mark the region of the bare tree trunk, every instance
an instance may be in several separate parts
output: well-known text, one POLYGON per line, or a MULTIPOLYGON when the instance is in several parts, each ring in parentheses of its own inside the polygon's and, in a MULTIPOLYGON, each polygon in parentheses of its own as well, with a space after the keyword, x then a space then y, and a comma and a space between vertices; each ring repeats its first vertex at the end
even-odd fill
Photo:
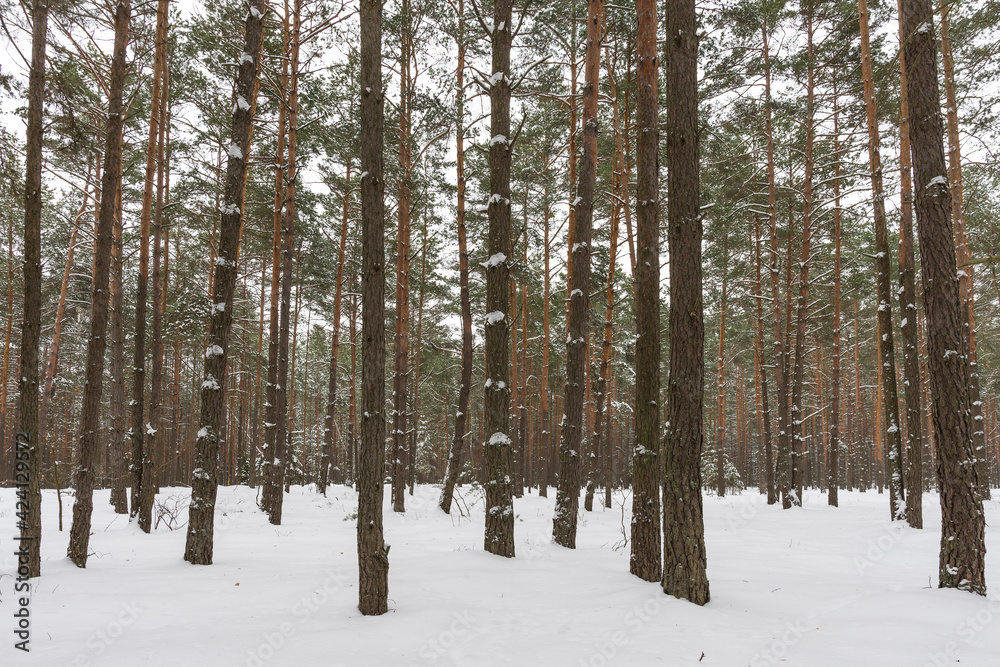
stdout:
POLYGON ((422 231, 421 272, 418 302, 417 325, 417 339, 414 354, 413 403, 412 429, 409 435, 409 448, 407 481, 409 486, 409 493, 412 497, 414 492, 416 459, 416 447, 419 428, 419 394, 420 370, 422 338, 422 327, 426 271, 427 247, 428 243, 427 234, 427 222, 425 218, 422 231))
MULTIPOLYGON (((330 370, 324 432, 324 444, 320 466, 319 485, 325 496, 334 452, 334 426, 338 373, 338 358, 340 343, 340 325, 347 237, 349 224, 350 200, 350 190, 344 190, 342 224, 338 261, 332 330, 330 370)), ((347 160, 345 183, 350 183, 352 162, 347 160)))
POLYGON ((792 431, 791 472, 789 491, 793 505, 802 505, 804 455, 802 403, 808 306, 809 273, 811 249, 813 190, 815 115, 814 90, 813 9, 809 4, 807 11, 808 68, 805 159, 803 199, 802 247, 799 266, 799 292, 796 311, 796 329, 794 367, 792 381, 791 427, 792 431))
POLYGON ((633 478, 630 572, 645 581, 660 581, 662 574, 660 527, 660 436, 659 413, 660 408, 659 267, 659 163, 657 33, 656 0, 638 0, 636 7, 638 26, 637 40, 638 70, 637 105, 637 260, 635 266, 635 290, 637 335, 635 353, 636 390, 635 407, 635 444, 632 452, 633 478))
POLYGON ((891 270, 884 204, 883 181, 879 147, 879 135, 869 38, 869 28, 867 0, 859 0, 859 17, 861 32, 862 73, 868 125, 870 173, 871 177, 875 228, 876 270, 876 294, 879 302, 877 313, 880 334, 878 343, 881 378, 883 424, 889 469, 889 484, 891 517, 895 519, 905 519, 905 499, 902 445, 898 412, 898 398, 896 380, 891 288, 891 270))
POLYGON ((563 420, 559 455, 560 471, 553 525, 553 540, 564 547, 575 548, 580 486, 580 455, 583 451, 585 426, 583 416, 589 330, 589 300, 593 204, 596 181, 598 123, 597 112, 601 43, 601 16, 603 12, 603 0, 588 0, 587 43, 583 100, 583 152, 579 173, 577 196, 571 209, 575 209, 574 239, 570 251, 572 258, 571 281, 572 289, 568 295, 569 309, 567 332, 565 395, 565 416, 563 420))
POLYGON ((756 355, 758 360, 759 385, 763 442, 763 460, 757 463, 762 469, 762 477, 766 490, 767 501, 769 505, 777 502, 774 473, 773 439, 764 349, 764 320, 761 246, 761 232, 759 215, 754 215, 754 224, 755 256, 756 262, 756 308, 757 330, 755 340, 756 355))
POLYGON ((928 363, 931 387, 934 437, 938 456, 937 471, 942 513, 942 532, 939 568, 939 586, 957 588, 985 595, 984 559, 985 554, 983 509, 976 493, 976 478, 973 464, 971 402, 969 392, 968 344, 960 298, 951 215, 951 194, 946 174, 937 72, 932 3, 928 0, 903 0, 901 13, 907 78, 910 135, 914 170, 915 207, 918 226, 928 338, 928 363))
POLYGON ((397 231, 396 289, 393 394, 392 458, 391 465, 393 510, 397 512, 405 512, 407 408, 408 363, 409 347, 409 269, 411 210, 410 178, 412 174, 410 115, 410 9, 409 0, 402 0, 401 12, 402 22, 401 28, 399 129, 397 231))
POLYGON ((287 97, 290 32, 289 17, 286 10, 283 23, 282 71, 278 92, 278 134, 277 139, 275 188, 272 223, 272 268, 270 288, 268 364, 264 427, 264 440, 261 471, 263 482, 261 497, 261 508, 270 515, 276 493, 280 493, 281 486, 275 487, 277 454, 279 450, 278 409, 278 363, 281 285, 283 212, 286 191, 285 182, 285 150, 288 103, 287 97))
POLYGON ((148 497, 152 480, 145 478, 153 474, 151 461, 146 442, 147 429, 145 405, 146 323, 149 266, 149 238, 157 160, 162 98, 161 89, 165 64, 167 41, 167 10, 168 0, 158 0, 154 68, 151 95, 151 111, 147 147, 143 196, 140 217, 140 249, 138 282, 136 300, 132 397, 131 401, 132 477, 131 508, 132 516, 137 518, 140 529, 148 533, 151 529, 152 498, 148 497))
POLYGON ((289 382, 289 341, 291 330, 291 295, 294 242, 295 200, 297 169, 296 159, 297 135, 299 41, 301 14, 301 0, 295 0, 291 18, 292 24, 289 43, 289 85, 287 117, 288 121, 288 151, 285 184, 285 205, 283 215, 283 233, 279 329, 278 336, 276 387, 276 416, 275 449, 268 482, 270 489, 270 503, 267 508, 270 522, 275 525, 281 525, 286 469, 288 462, 288 446, 289 382))
POLYGON ((439 503, 440 509, 450 514, 454 491, 462 465, 462 457, 467 435, 468 414, 472 378, 473 352, 472 321, 469 287, 465 192, 466 186, 464 168, 465 155, 464 144, 465 122, 464 77, 466 46, 464 0, 458 0, 458 34, 457 38, 458 60, 456 75, 456 160, 457 206, 456 211, 459 249, 460 294, 462 325, 462 342, 461 375, 457 411, 455 417, 455 428, 447 460, 444 483, 439 503))
MULTIPOLYGON (((27 491, 23 499, 27 504, 26 517, 21 518, 19 562, 26 551, 29 577, 40 577, 41 505, 40 479, 41 469, 39 458, 42 451, 39 428, 39 347, 41 323, 41 243, 43 112, 45 93, 45 55, 49 5, 47 0, 35 0, 32 9, 32 53, 29 79, 25 179, 24 239, 23 248, 24 301, 22 315, 18 409, 19 426, 16 436, 14 454, 19 500, 23 488, 27 491)), ((120 116, 109 115, 108 147, 120 146, 120 116), (114 129, 118 144, 112 143, 111 131, 114 129)), ((5 372, 3 381, 6 388, 7 377, 5 372)), ((114 183, 112 174, 107 183, 114 183)), ((109 112, 116 110, 109 105, 109 112)))
POLYGON ((548 492, 551 464, 551 416, 549 410, 549 404, 551 397, 549 377, 550 365, 551 327, 551 268, 550 209, 548 188, 544 191, 543 234, 543 327, 539 418, 541 430, 539 442, 539 497, 548 497, 548 492))
MULTIPOLYGON (((140 517, 151 515, 154 496, 159 488, 163 450, 162 395, 164 355, 162 333, 163 312, 165 308, 162 264, 163 256, 163 218, 166 168, 165 151, 167 139, 167 102, 169 94, 169 82, 166 43, 160 47, 162 52, 161 81, 158 129, 155 209, 154 216, 153 265, 152 279, 153 283, 153 312, 151 338, 151 385, 148 420, 145 432, 146 440, 144 448, 144 468, 143 483, 148 485, 148 492, 143 492, 142 501, 150 505, 148 512, 144 506, 140 508, 140 517)), ((167 0, 163 0, 163 13, 167 12, 167 0)), ((164 27, 164 41, 168 30, 164 27)))
POLYGON ((484 450, 486 481, 486 512, 484 548, 491 553, 507 557, 514 557, 514 523, 512 489, 510 477, 511 447, 509 416, 510 394, 510 368, 509 331, 512 313, 507 313, 509 290, 509 257, 511 249, 510 167, 511 163, 510 108, 511 79, 510 67, 512 0, 495 0, 493 9, 492 52, 491 104, 490 179, 488 250, 489 257, 486 262, 485 382, 484 395, 484 450))
POLYGON ((725 334, 728 288, 728 240, 724 235, 723 242, 723 252, 724 258, 720 309, 719 340, 717 364, 717 401, 715 446, 716 452, 716 489, 718 497, 724 497, 726 489, 725 474, 726 452, 726 403, 725 380, 725 334))
POLYGON ((385 447, 385 328, 384 311, 385 281, 383 148, 384 100, 381 77, 382 3, 378 0, 360 0, 361 40, 360 44, 362 208, 362 290, 363 306, 362 329, 362 402, 363 414, 358 472, 358 503, 357 536, 359 567, 359 608, 363 615, 379 615, 387 612, 388 578, 388 549, 383 540, 383 478, 385 447))
POLYGON ((769 234, 770 242, 770 261, 771 289, 774 325, 773 347, 774 351, 777 407, 777 450, 775 458, 775 474, 776 496, 781 496, 783 507, 789 507, 787 466, 790 430, 787 395, 787 371, 781 310, 779 258, 777 230, 776 192, 771 91, 771 64, 768 40, 768 27, 766 23, 762 24, 763 45, 763 59, 765 71, 765 136, 767 159, 769 234))
POLYGON ((212 269, 214 273, 211 317, 206 348, 194 469, 191 474, 192 491, 184 559, 193 564, 212 564, 214 543, 214 514, 218 482, 219 444, 225 429, 226 408, 227 360, 233 316, 233 298, 237 272, 247 166, 250 153, 254 109, 256 105, 257 81, 263 34, 263 17, 267 9, 266 0, 252 0, 245 24, 243 54, 250 56, 239 60, 235 84, 237 98, 233 112, 217 258, 212 269))
POLYGON ((980 375, 978 369, 978 356, 973 273, 975 267, 970 264, 965 222, 962 165, 959 132, 958 109, 955 90, 954 62, 951 49, 949 31, 949 5, 941 4, 941 44, 944 86, 946 95, 948 152, 948 171, 952 195, 952 214, 959 269, 960 293, 969 343, 969 387, 972 404, 973 434, 972 434, 978 497, 984 501, 990 498, 989 470, 983 423, 983 412, 980 397, 980 375))
POLYGON ((841 207, 841 169, 840 162, 841 148, 839 131, 838 98, 836 91, 836 83, 834 83, 834 154, 835 158, 834 199, 834 310, 832 360, 832 391, 830 425, 829 429, 830 439, 827 467, 828 504, 835 507, 839 505, 839 462, 841 405, 840 398, 841 375, 840 371, 841 351, 841 224, 842 220, 841 207))
POLYGON ((702 294, 702 228, 700 208, 697 66, 698 48, 696 8, 694 0, 669 0, 666 5, 666 73, 667 125, 666 151, 668 172, 668 230, 670 261, 670 376, 668 382, 668 406, 669 422, 664 440, 663 514, 664 548, 663 588, 665 593, 702 605, 710 600, 706 566, 700 466, 704 437, 703 413, 704 385, 704 320, 702 294))
MULTIPOLYGON (((911 152, 909 129, 909 115, 905 59, 900 52, 901 101, 900 120, 900 171, 901 193, 899 267, 900 291, 900 307, 902 314, 901 330, 904 350, 904 376, 907 436, 906 449, 906 515, 908 524, 914 528, 922 528, 922 496, 924 480, 923 469, 922 388, 918 336, 918 312, 916 302, 915 271, 915 257, 913 241, 913 202, 911 152)), ((900 23, 900 42, 903 36, 900 23)))
POLYGON ((129 452, 128 431, 128 418, 126 402, 123 293, 123 228, 121 190, 120 186, 116 195, 116 214, 114 222, 111 268, 111 304, 109 342, 111 346, 110 361, 110 413, 111 430, 109 448, 111 468, 111 486, 110 501, 117 514, 128 514, 128 495, 127 491, 128 473, 127 457, 129 452))
MULTIPOLYGON (((100 432, 100 411, 105 355, 108 312, 110 265, 117 191, 121 177, 123 112, 122 103, 131 8, 129 0, 119 0, 115 7, 115 37, 110 76, 101 205, 94 251, 94 269, 91 298, 91 329, 88 341, 80 434, 74 484, 76 498, 67 556, 80 568, 84 568, 87 562, 93 505, 93 491, 100 432)), ((31 395, 37 398, 37 355, 30 368, 34 368, 34 384, 31 395)), ((26 390, 26 380, 22 379, 22 396, 26 390)), ((34 183, 29 183, 27 189, 30 197, 34 183)), ((26 266, 30 256, 26 250, 26 266)), ((22 421, 25 413, 22 405, 22 421)))

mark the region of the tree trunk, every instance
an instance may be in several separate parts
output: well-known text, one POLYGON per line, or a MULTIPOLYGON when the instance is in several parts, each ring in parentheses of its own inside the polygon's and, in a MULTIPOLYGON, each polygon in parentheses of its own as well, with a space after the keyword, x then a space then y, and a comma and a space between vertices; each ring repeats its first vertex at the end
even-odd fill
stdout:
POLYGON ((834 107, 834 153, 836 161, 834 179, 834 290, 833 301, 834 311, 832 357, 832 388, 830 426, 829 430, 830 438, 827 465, 828 505, 838 507, 839 473, 840 423, 841 411, 840 396, 841 376, 840 372, 841 350, 841 224, 842 220, 841 203, 841 168, 840 163, 841 147, 839 129, 838 101, 835 82, 834 107))
POLYGON ((161 91, 167 44, 167 0, 158 0, 157 9, 156 40, 151 98, 151 111, 147 146, 143 195, 140 217, 140 244, 138 281, 136 299, 132 397, 131 401, 132 477, 131 506, 132 516, 137 518, 140 529, 148 533, 151 529, 152 498, 147 496, 153 480, 145 478, 153 474, 146 441, 145 381, 147 305, 149 266, 149 238, 157 160, 162 97, 161 91))
POLYGON ((409 268, 411 213, 411 196, 410 181, 412 172, 410 116, 410 8, 408 0, 402 0, 401 12, 400 93, 399 122, 397 232, 396 284, 393 395, 393 423, 391 437, 392 458, 391 465, 393 510, 397 512, 405 512, 406 462, 408 360, 409 350, 409 268))
MULTIPOLYGON (((115 35, 108 94, 108 116, 106 128, 101 206, 94 248, 94 270, 91 297, 91 320, 87 351, 80 434, 74 484, 76 499, 67 556, 80 568, 84 568, 87 562, 93 505, 93 490, 100 435, 100 413, 105 355, 108 312, 110 265, 117 191, 121 177, 123 110, 122 100, 126 68, 126 55, 131 11, 130 0, 119 0, 115 7, 115 35)), ((34 369, 34 386, 30 389, 32 397, 37 397, 37 354, 30 353, 36 346, 21 348, 30 354, 22 355, 22 378, 34 369), (24 356, 36 356, 29 368, 25 369, 24 356)), ((21 395, 30 390, 25 387, 26 380, 22 379, 21 395)), ((29 182, 26 191, 31 194, 36 183, 29 182)), ((26 265, 30 265, 32 256, 26 249, 26 265)), ((22 421, 26 412, 22 405, 22 421)), ((31 221, 26 218, 26 229, 31 221)))
POLYGON ((273 203, 271 260, 272 268, 270 287, 268 363, 264 426, 264 443, 262 455, 262 467, 263 487, 261 495, 261 508, 270 515, 274 503, 277 453, 279 448, 278 433, 278 362, 280 311, 281 271, 282 263, 281 258, 283 219, 282 215, 285 198, 285 148, 288 105, 287 101, 290 30, 288 13, 286 12, 283 23, 282 72, 278 92, 278 130, 277 137, 275 191, 273 203))
MULTIPOLYGON (((332 464, 336 470, 334 455, 334 426, 338 373, 337 363, 340 343, 340 325, 347 237, 349 225, 350 201, 350 190, 345 190, 343 197, 342 227, 339 251, 334 304, 334 315, 332 327, 331 354, 328 390, 328 399, 326 409, 324 433, 324 443, 320 468, 319 485, 325 496, 332 464)), ((350 184, 352 162, 348 159, 345 182, 350 184)))
MULTIPOLYGON (((905 59, 900 52, 901 101, 900 120, 900 170, 901 192, 899 265, 900 292, 900 307, 902 314, 901 330, 904 350, 904 376, 907 436, 906 449, 906 515, 908 524, 914 528, 922 528, 923 457, 922 418, 923 412, 921 392, 922 388, 918 336, 918 312, 916 302, 915 273, 915 256, 913 242, 913 202, 911 156, 909 129, 909 111, 905 59)), ((900 24, 900 42, 903 38, 902 28, 900 24)))
POLYGON ((901 11, 904 39, 911 147, 913 156, 915 205, 919 237, 928 339, 928 361, 932 398, 934 439, 938 456, 937 471, 942 513, 942 532, 939 568, 939 586, 958 588, 985 595, 984 559, 985 554, 983 509, 976 493, 976 478, 973 466, 971 402, 969 393, 968 338, 964 330, 956 263, 955 246, 950 217, 951 197, 946 176, 933 23, 933 9, 930 0, 903 0, 901 11))
POLYGON ((357 479, 358 495, 357 540, 359 565, 359 608, 363 615, 379 615, 387 612, 388 578, 388 549, 383 540, 383 477, 385 450, 385 326, 384 313, 385 281, 383 149, 384 101, 381 76, 382 4, 379 0, 361 0, 360 9, 361 38, 360 45, 361 125, 362 261, 362 401, 363 415, 357 479))
POLYGON ((224 434, 226 413, 227 358, 233 317, 233 298, 237 272, 247 166, 250 154, 253 114, 256 104, 257 80, 263 33, 263 17, 267 9, 266 0, 252 0, 245 24, 243 54, 250 57, 240 58, 235 83, 237 100, 233 112, 217 258, 212 269, 214 273, 211 317, 206 348, 194 469, 191 474, 192 495, 184 559, 193 564, 212 564, 214 540, 214 514, 218 482, 219 443, 224 434))
POLYGON ((579 171, 577 196, 571 207, 575 212, 574 239, 571 246, 572 266, 570 272, 572 289, 568 295, 569 311, 567 322, 567 336, 565 394, 565 415, 561 428, 559 479, 553 525, 553 540, 564 547, 575 548, 580 485, 580 454, 583 450, 585 425, 583 415, 589 330, 589 300, 593 203, 596 180, 598 123, 597 112, 601 42, 601 17, 604 0, 588 0, 587 39, 583 101, 583 153, 579 171))
POLYGON ((484 407, 485 461, 486 512, 484 548, 491 553, 507 557, 514 557, 514 524, 512 488, 510 476, 511 448, 509 417, 510 393, 510 369, 509 330, 512 314, 507 312, 509 292, 509 267, 508 256, 511 252, 510 152, 510 97, 511 89, 510 66, 512 0, 494 0, 491 38, 493 75, 490 88, 491 110, 491 135, 489 150, 490 194, 489 205, 488 258, 485 264, 486 276, 485 369, 484 407))
MULTIPOLYGON (((40 577, 41 505, 40 477, 41 473, 40 458, 42 449, 39 430, 39 349, 41 322, 41 244, 43 111, 45 95, 45 55, 49 5, 47 0, 35 0, 32 9, 32 48, 29 81, 26 148, 23 262, 24 287, 20 353, 18 412, 19 423, 14 453, 18 499, 27 502, 26 517, 19 513, 20 537, 19 564, 26 551, 28 577, 40 577)), ((110 115, 108 127, 108 147, 120 146, 120 115, 110 115), (113 144, 112 129, 118 142, 113 144)), ((124 74, 124 46, 123 42, 121 75, 118 82, 120 88, 124 74)), ((114 169, 107 182, 112 184, 116 173, 114 169)), ((108 163, 116 166, 113 154, 108 163)), ((6 371, 2 380, 6 388, 6 371)), ((109 112, 116 111, 109 103, 109 112)), ((112 187, 103 192, 114 192, 112 187)), ((87 514, 89 530, 89 507, 87 514)))
POLYGON ((810 264, 813 196, 814 144, 815 125, 813 39, 813 11, 811 5, 807 9, 808 68, 806 122, 805 167, 803 194, 802 245, 799 267, 799 291, 796 310, 796 329, 794 367, 792 381, 791 427, 792 431, 791 476, 789 487, 792 505, 801 505, 804 485, 803 470, 805 451, 803 437, 804 423, 802 413, 806 333, 808 309, 809 268, 810 264))
POLYGON ((717 366, 717 401, 715 446, 716 454, 716 489, 718 497, 724 497, 726 489, 725 474, 726 452, 726 403, 725 380, 725 334, 728 288, 728 254, 726 232, 723 231, 724 237, 722 241, 724 258, 723 263, 722 291, 720 308, 719 339, 717 366))
POLYGON ((869 39, 869 28, 867 0, 859 0, 859 16, 861 35, 862 74, 867 115, 869 159, 874 213, 876 261, 876 295, 879 303, 877 313, 880 334, 878 342, 882 393, 884 439, 889 467, 889 483, 891 516, 893 520, 905 518, 905 500, 902 445, 899 425, 895 362, 891 286, 891 270, 884 204, 883 179, 879 148, 880 143, 869 39))
POLYGON ((447 460, 444 482, 438 506, 446 513, 450 513, 454 491, 462 465, 462 457, 466 439, 473 364, 473 341, 467 246, 464 163, 465 159, 464 142, 465 123, 464 77, 466 46, 464 0, 458 0, 458 34, 457 38, 458 60, 456 75, 456 163, 457 205, 456 212, 459 250, 460 294, 462 325, 462 342, 461 375, 457 409, 455 417, 455 428, 447 460))
POLYGON ((636 118, 637 122, 637 261, 635 267, 635 290, 637 335, 635 353, 636 394, 635 403, 635 443, 632 454, 633 478, 630 572, 644 581, 660 581, 662 573, 660 526, 660 436, 659 413, 660 408, 659 265, 659 163, 657 33, 656 0, 638 0, 636 8, 638 26, 637 41, 638 69, 636 118))
POLYGON ((977 338, 973 273, 975 267, 970 264, 964 213, 963 183, 957 100, 956 101, 954 64, 949 37, 949 5, 941 4, 941 48, 947 111, 948 171, 952 195, 952 213, 959 271, 960 293, 969 343, 969 387, 972 404, 973 434, 972 434, 978 497, 984 501, 990 498, 989 469, 983 424, 983 412, 980 397, 980 375, 978 369, 977 338))
POLYGON ((670 278, 670 376, 668 382, 668 409, 669 421, 664 440, 663 514, 664 548, 663 588, 665 593, 702 605, 710 600, 706 566, 700 464, 704 438, 703 412, 704 386, 704 321, 702 291, 702 224, 700 214, 698 107, 698 43, 695 0, 669 0, 666 5, 666 97, 668 101, 666 150, 668 174, 668 234, 671 265, 670 278))
MULTIPOLYGON (((787 461, 788 457, 790 428, 788 415, 786 354, 784 342, 780 294, 780 279, 777 228, 776 198, 777 194, 775 171, 771 92, 771 64, 768 41, 768 27, 766 22, 762 25, 763 45, 763 59, 765 71, 765 136, 767 159, 769 233, 770 237, 770 265, 772 301, 774 321, 774 348, 777 409, 777 450, 775 458, 776 472, 775 476, 776 494, 781 496, 783 507, 789 507, 787 461)), ((789 238, 792 232, 788 229, 789 238)))
POLYGON ((424 287, 426 274, 427 236, 427 221, 425 217, 422 231, 421 272, 418 301, 417 324, 417 336, 416 347, 414 351, 414 373, 412 394, 413 398, 413 414, 412 421, 413 425, 409 440, 408 471, 407 478, 410 496, 414 494, 417 438, 419 427, 419 392, 421 351, 422 339, 422 327, 424 296, 424 287))
POLYGON ((289 79, 287 116, 288 128, 288 150, 285 183, 285 203, 282 222, 283 236, 281 260, 281 283, 279 317, 276 380, 276 406, 275 449, 268 482, 270 489, 270 502, 267 508, 270 522, 275 525, 281 524, 286 469, 288 461, 289 367, 289 341, 291 330, 291 295, 294 241, 295 201, 297 170, 296 158, 297 136, 299 41, 301 13, 301 0, 295 0, 291 18, 292 23, 289 42, 289 79))
POLYGON ((761 404, 763 432, 763 460, 757 464, 763 468, 763 478, 766 489, 767 503, 771 505, 777 502, 774 473, 773 437, 771 425, 771 419, 764 349, 764 330, 763 285, 761 271, 762 262, 761 255, 761 233, 759 216, 755 215, 754 220, 756 271, 756 294, 757 332, 755 340, 757 356, 759 360, 759 369, 761 404))
MULTIPOLYGON (((153 239, 153 312, 151 338, 151 386, 148 419, 145 432, 143 484, 148 485, 142 494, 142 501, 150 505, 148 512, 144 506, 140 508, 140 518, 151 514, 154 496, 159 487, 163 449, 163 435, 164 425, 162 421, 163 350, 162 325, 165 304, 163 300, 164 292, 162 264, 163 256, 163 217, 166 167, 165 150, 167 138, 166 113, 168 94, 168 68, 165 42, 162 46, 161 80, 157 147, 156 192, 153 239)), ((163 0, 163 13, 167 12, 167 0, 163 0)), ((164 42, 168 28, 164 27, 164 42)))

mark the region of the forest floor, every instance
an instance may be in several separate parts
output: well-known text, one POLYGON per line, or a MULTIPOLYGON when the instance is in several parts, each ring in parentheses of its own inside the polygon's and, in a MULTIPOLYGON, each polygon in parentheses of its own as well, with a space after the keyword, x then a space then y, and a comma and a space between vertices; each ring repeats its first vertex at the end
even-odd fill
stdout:
MULTIPOLYGON (((438 488, 419 485, 404 514, 393 514, 386 489, 386 540, 390 545, 389 614, 366 618, 358 613, 353 489, 336 486, 324 498, 311 487, 294 487, 284 500, 284 525, 273 527, 256 507, 256 491, 245 487, 219 488, 213 566, 191 566, 183 561, 188 489, 164 489, 157 500, 178 514, 173 529, 163 521, 148 537, 111 510, 107 490, 96 492, 89 565, 82 571, 65 558, 72 499, 63 494, 65 532, 59 532, 56 493, 43 491, 43 575, 31 589, 31 655, 13 650, 13 489, 0 489, 0 665, 244 666, 303 665, 365 667, 532 665, 561 667, 745 665, 923 667, 959 663, 964 667, 1000 666, 1000 586, 993 584, 989 599, 936 587, 941 518, 936 494, 924 495, 925 531, 890 523, 887 494, 842 492, 840 509, 829 508, 820 492, 807 492, 804 507, 783 512, 752 491, 722 499, 707 495, 704 502, 711 602, 703 608, 665 596, 658 586, 630 576, 622 526, 628 527, 630 496, 617 491, 610 509, 595 498, 595 511, 581 515, 576 551, 549 542, 555 491, 546 499, 531 495, 515 500, 517 558, 506 560, 483 552, 483 502, 478 490, 462 487, 464 516, 443 514, 436 506, 438 488)), ((1000 573, 1000 502, 989 501, 987 507, 988 582, 1000 573)))

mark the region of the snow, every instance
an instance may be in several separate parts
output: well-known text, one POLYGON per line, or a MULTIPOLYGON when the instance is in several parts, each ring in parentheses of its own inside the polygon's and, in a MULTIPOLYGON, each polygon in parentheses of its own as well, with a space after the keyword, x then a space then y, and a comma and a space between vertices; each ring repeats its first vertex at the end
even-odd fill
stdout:
POLYGON ((489 258, 485 263, 482 263, 482 266, 487 269, 497 266, 501 264, 506 261, 507 257, 504 253, 496 253, 489 258))
POLYGON ((255 7, 251 6, 250 8, 250 12, 253 16, 254 18, 259 19, 263 16, 263 15, 260 10, 259 10, 255 7))
POLYGON ((924 34, 931 31, 932 27, 930 21, 925 21, 917 28, 916 33, 924 34))
MULTIPOLYGON (((942 175, 939 175, 932 178, 925 187, 925 189, 929 189, 935 185, 948 186, 948 181, 946 177, 942 175)), ((925 23, 922 27, 929 25, 925 23)))
POLYGON ((491 138, 489 144, 491 147, 496 144, 505 145, 507 144, 507 139, 505 135, 496 135, 491 138))
POLYGON ((494 311, 487 314, 485 320, 487 325, 494 325, 504 320, 505 314, 501 311, 494 311))
MULTIPOLYGON (((148 536, 110 508, 107 489, 95 491, 92 554, 84 571, 65 558, 70 500, 64 496, 65 531, 58 532, 56 493, 43 490, 42 576, 32 588, 32 657, 24 664, 130 667, 134 665, 474 665, 738 667, 764 665, 804 667, 959 665, 963 667, 993 667, 1000 649, 996 623, 1000 600, 936 587, 941 518, 936 494, 924 494, 924 531, 886 520, 887 495, 841 491, 841 508, 829 508, 823 496, 807 490, 804 507, 786 511, 767 505, 756 493, 704 499, 710 602, 701 608, 665 595, 656 583, 643 582, 628 573, 629 551, 618 546, 631 521, 631 498, 615 491, 613 507, 604 509, 597 493, 594 512, 582 513, 575 551, 551 543, 554 488, 545 500, 532 493, 514 500, 516 558, 502 559, 483 552, 484 501, 466 485, 457 490, 472 511, 470 520, 438 510, 439 488, 420 484, 402 514, 392 513, 388 487, 385 491, 385 540, 390 543, 389 614, 364 618, 357 609, 356 492, 334 485, 325 499, 311 487, 296 486, 285 496, 282 527, 271 526, 256 506, 254 489, 221 486, 216 504, 214 565, 197 567, 182 561, 186 529, 169 530, 162 521, 148 536)), ((1000 506, 987 502, 987 573, 1000 569, 1000 506)), ((12 544, 14 489, 0 489, 0 542, 12 544)), ((164 487, 156 501, 181 509, 180 522, 187 521, 188 489, 164 487)), ((0 648, 2 664, 15 664, 11 641, 0 648)), ((6 548, 0 558, 5 575, 13 569, 13 555, 6 548)), ((9 600, 4 597, 5 630, 10 633, 9 600)))
POLYGON ((506 434, 498 432, 494 432, 490 437, 488 443, 490 445, 496 446, 511 445, 511 439, 506 434))
POLYGON ((242 160, 244 158, 242 149, 236 144, 231 144, 228 149, 228 157, 242 160))
POLYGON ((199 439, 207 437, 209 432, 208 427, 204 427, 200 428, 197 434, 197 438, 199 439))
POLYGON ((245 52, 241 54, 239 64, 241 65, 245 63, 253 63, 253 57, 248 53, 245 52))
POLYGON ((223 349, 218 345, 214 344, 207 347, 205 354, 205 358, 210 358, 214 356, 222 356, 224 353, 223 349))
POLYGON ((583 296, 583 294, 582 290, 578 289, 573 289, 570 294, 570 298, 572 298, 575 296, 580 295, 578 296, 583 296))

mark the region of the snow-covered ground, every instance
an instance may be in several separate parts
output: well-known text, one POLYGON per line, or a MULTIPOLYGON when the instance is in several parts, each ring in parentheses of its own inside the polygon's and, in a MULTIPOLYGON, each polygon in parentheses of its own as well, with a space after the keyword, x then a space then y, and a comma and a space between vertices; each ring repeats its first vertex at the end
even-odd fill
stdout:
MULTIPOLYGON (((0 628, 2 665, 298 666, 525 665, 581 667, 664 665, 760 665, 918 667, 959 663, 964 667, 1000 666, 1000 587, 993 586, 990 599, 936 587, 940 514, 936 495, 924 495, 925 531, 890 524, 887 496, 842 492, 840 509, 829 508, 821 494, 809 492, 803 509, 768 507, 757 493, 704 500, 712 601, 703 608, 665 596, 659 587, 630 576, 622 526, 628 527, 630 498, 617 491, 612 508, 582 514, 576 551, 550 544, 554 491, 547 500, 533 495, 515 500, 517 558, 507 560, 483 552, 483 501, 475 489, 461 489, 472 517, 442 514, 436 507, 437 487, 419 486, 403 514, 393 514, 386 490, 386 539, 390 545, 389 614, 365 618, 358 613, 353 489, 337 486, 324 498, 311 488, 294 487, 285 500, 283 526, 271 526, 256 506, 256 491, 239 486, 219 489, 214 566, 191 566, 182 560, 185 527, 160 525, 150 536, 111 511, 107 491, 97 491, 89 567, 81 571, 65 558, 72 501, 64 496, 64 532, 58 532, 56 493, 43 492, 43 575, 31 589, 31 655, 13 649, 13 489, 0 489, 0 628)), ((989 581, 1000 573, 1000 530, 987 527, 989 581)), ((186 522, 186 489, 164 489, 157 501, 181 509, 179 522, 186 522)), ((987 524, 1000 520, 1000 502, 987 502, 987 524)))

